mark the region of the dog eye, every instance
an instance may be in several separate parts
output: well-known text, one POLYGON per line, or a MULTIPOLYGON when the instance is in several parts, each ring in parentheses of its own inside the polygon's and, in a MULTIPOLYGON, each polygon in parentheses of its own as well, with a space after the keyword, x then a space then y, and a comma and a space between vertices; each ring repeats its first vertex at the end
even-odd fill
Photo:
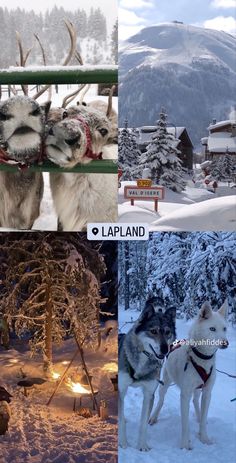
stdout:
POLYGON ((167 336, 170 335, 170 330, 169 329, 165 329, 165 333, 167 336))
POLYGON ((68 117, 68 112, 66 111, 64 111, 62 117, 62 119, 64 119, 68 117))
POLYGON ((158 330, 156 329, 152 329, 150 330, 151 334, 155 335, 158 334, 158 330))
POLYGON ((8 115, 0 112, 0 121, 4 121, 12 119, 13 116, 12 115, 8 115))
POLYGON ((37 108, 31 112, 30 115, 35 116, 36 116, 40 115, 41 111, 40 112, 40 108, 37 108))
POLYGON ((100 129, 99 130, 100 134, 104 137, 108 134, 108 130, 104 128, 100 129))
POLYGON ((214 327, 210 327, 210 330, 215 332, 216 330, 216 328, 214 327))
POLYGON ((227 331, 227 328, 225 327, 224 326, 223 331, 227 331))

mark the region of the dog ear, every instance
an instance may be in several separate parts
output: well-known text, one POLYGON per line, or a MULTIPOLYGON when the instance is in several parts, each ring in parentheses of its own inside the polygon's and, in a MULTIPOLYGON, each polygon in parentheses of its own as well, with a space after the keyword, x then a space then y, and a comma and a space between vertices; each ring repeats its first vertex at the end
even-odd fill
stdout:
POLYGON ((175 321, 176 317, 176 309, 175 307, 171 307, 167 309, 165 313, 166 316, 170 318, 174 321, 175 321))
POLYGON ((199 314, 199 318, 202 319, 206 319, 210 318, 210 317, 212 314, 212 309, 210 304, 207 300, 206 302, 204 302, 200 310, 199 314))
POLYGON ((141 313, 137 321, 137 327, 135 331, 137 333, 139 332, 143 323, 148 320, 154 315, 155 315, 155 311, 153 306, 152 304, 148 304, 146 303, 145 307, 141 313))
POLYGON ((225 318, 227 318, 228 312, 228 304, 227 299, 226 299, 218 311, 219 314, 225 318))

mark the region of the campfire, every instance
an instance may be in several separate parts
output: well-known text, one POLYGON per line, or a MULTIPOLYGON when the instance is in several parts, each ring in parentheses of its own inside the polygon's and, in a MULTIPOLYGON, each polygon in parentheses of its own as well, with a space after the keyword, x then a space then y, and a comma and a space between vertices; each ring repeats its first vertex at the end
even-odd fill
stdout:
POLYGON ((52 370, 51 375, 54 380, 58 380, 61 376, 58 372, 53 371, 52 370))
POLYGON ((89 390, 87 389, 78 382, 74 382, 69 378, 68 378, 66 383, 70 390, 71 390, 75 393, 79 395, 84 395, 91 394, 91 390, 89 390))

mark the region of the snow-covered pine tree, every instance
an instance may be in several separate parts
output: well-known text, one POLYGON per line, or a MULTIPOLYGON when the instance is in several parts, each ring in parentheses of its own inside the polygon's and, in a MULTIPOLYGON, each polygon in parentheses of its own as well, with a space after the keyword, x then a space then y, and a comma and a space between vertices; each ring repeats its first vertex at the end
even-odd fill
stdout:
POLYGON ((232 179, 234 172, 235 174, 236 168, 236 160, 235 156, 226 151, 225 155, 215 157, 211 164, 210 169, 210 174, 213 179, 220 180, 225 180, 232 179))
POLYGON ((8 264, 4 276, 4 310, 7 322, 13 327, 18 336, 23 336, 30 333, 30 345, 32 352, 41 351, 44 357, 44 368, 48 371, 52 362, 52 344, 61 342, 67 334, 74 334, 82 345, 90 344, 95 345, 99 332, 100 286, 100 278, 104 274, 105 268, 103 257, 79 234, 67 234, 66 239, 64 234, 38 234, 34 233, 22 239, 10 237, 8 244, 1 245, 1 250, 7 257, 8 264))
POLYGON ((201 304, 207 300, 210 301, 214 308, 219 308, 226 298, 230 307, 230 311, 236 311, 234 295, 236 282, 235 257, 233 251, 236 245, 236 238, 235 233, 209 232, 196 233, 189 234, 188 242, 191 242, 191 248, 188 259, 188 263, 185 273, 185 282, 184 286, 185 296, 184 301, 185 311, 187 318, 191 318, 197 314, 201 304))
POLYGON ((137 141, 137 135, 134 129, 128 128, 128 120, 125 120, 124 128, 119 131, 119 158, 118 164, 123 173, 122 180, 131 180, 134 178, 132 174, 133 169, 137 162, 141 154, 138 148, 137 141))
POLYGON ((111 53, 112 63, 117 64, 118 64, 118 20, 117 20, 113 27, 112 33, 111 36, 111 53))
POLYGON ((186 182, 184 178, 184 170, 182 166, 182 162, 178 156, 180 153, 176 146, 176 141, 175 136, 167 132, 167 116, 163 108, 160 114, 159 120, 157 122, 157 128, 152 137, 151 143, 147 146, 147 150, 141 155, 137 169, 141 177, 144 168, 148 167, 151 172, 151 178, 153 182, 164 186, 176 192, 180 192, 185 188, 186 182))

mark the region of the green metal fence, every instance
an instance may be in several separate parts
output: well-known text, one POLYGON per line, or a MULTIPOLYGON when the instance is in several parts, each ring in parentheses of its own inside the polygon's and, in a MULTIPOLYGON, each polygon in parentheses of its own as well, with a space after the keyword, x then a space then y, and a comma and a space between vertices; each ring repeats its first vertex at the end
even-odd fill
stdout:
MULTIPOLYGON (((33 67, 23 68, 19 67, 0 70, 0 85, 33 85, 66 84, 107 84, 114 84, 118 82, 118 66, 76 66, 56 67, 52 66, 48 67, 33 67)), ((34 165, 29 168, 33 171, 50 172, 99 173, 117 174, 117 163, 112 160, 95 160, 90 163, 85 165, 78 165, 73 168, 61 168, 48 161, 40 165, 34 165)), ((0 164, 0 171, 8 171, 10 172, 17 171, 17 167, 13 167, 6 164, 0 164)))
MULTIPOLYGON (((99 174, 103 173, 110 174, 117 174, 118 170, 116 161, 111 160, 93 160, 89 164, 85 164, 78 165, 72 168, 61 168, 49 161, 47 161, 41 165, 36 164, 29 167, 29 170, 35 172, 54 172, 61 173, 59 172, 74 173, 95 173, 99 174)), ((6 164, 0 164, 0 171, 15 172, 19 170, 17 166, 13 166, 6 164)))
POLYGON ((0 85, 10 85, 22 84, 26 85, 35 84, 84 84, 101 83, 114 84, 118 82, 118 66, 103 65, 105 66, 65 66, 29 67, 25 68, 17 67, 12 67, 6 70, 0 68, 0 85))

